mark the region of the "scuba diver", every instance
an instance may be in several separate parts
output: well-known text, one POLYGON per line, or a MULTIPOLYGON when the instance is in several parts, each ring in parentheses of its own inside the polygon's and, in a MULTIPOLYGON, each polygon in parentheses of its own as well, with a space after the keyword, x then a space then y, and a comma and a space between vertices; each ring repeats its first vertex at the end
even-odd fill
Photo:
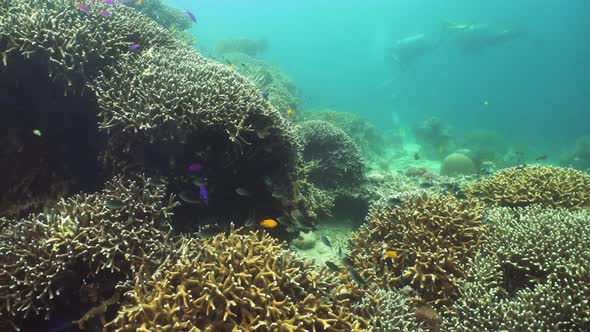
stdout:
POLYGON ((418 59, 426 54, 431 52, 437 48, 440 43, 440 39, 435 40, 430 38, 423 34, 415 35, 400 39, 395 42, 393 46, 385 49, 385 56, 387 60, 392 60, 404 69, 418 59))
POLYGON ((454 35, 454 43, 464 52, 472 52, 481 50, 488 47, 507 43, 520 35, 513 29, 494 30, 484 25, 468 24, 458 24, 447 20, 445 23, 445 29, 454 35))

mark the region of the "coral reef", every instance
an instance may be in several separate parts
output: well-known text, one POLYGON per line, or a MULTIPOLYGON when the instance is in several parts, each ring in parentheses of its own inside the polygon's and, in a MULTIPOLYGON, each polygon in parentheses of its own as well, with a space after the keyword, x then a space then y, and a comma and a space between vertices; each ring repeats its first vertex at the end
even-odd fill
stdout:
POLYGON ((573 169, 547 166, 534 165, 523 167, 514 167, 500 170, 491 176, 469 184, 465 188, 466 194, 471 197, 478 197, 489 203, 501 206, 520 207, 534 204, 538 204, 548 207, 585 208, 590 207, 590 175, 573 169))
MULTIPOLYGON (((0 52, 4 66, 15 72, 31 73, 30 65, 42 67, 40 73, 51 77, 51 86, 65 87, 68 97, 77 92, 91 107, 83 109, 96 119, 87 121, 99 127, 89 145, 96 145, 88 159, 100 157, 102 169, 107 173, 137 173, 156 174, 170 178, 168 190, 176 194, 195 189, 185 167, 196 162, 204 165, 210 199, 208 209, 184 201, 176 217, 227 216, 228 211, 247 215, 254 211, 261 216, 277 216, 289 213, 295 192, 293 187, 300 143, 295 131, 261 94, 253 83, 226 66, 203 58, 197 52, 175 38, 173 34, 128 6, 111 6, 98 2, 90 6, 89 12, 84 12, 69 0, 46 1, 34 0, 16 0, 6 3, 0 25, 0 52), (236 188, 246 188, 252 195, 248 197, 236 195, 236 188), (112 16, 99 16, 99 10, 116 10, 112 16), (138 45, 137 49, 130 49, 130 45, 138 45), (264 182, 273 182, 271 187, 264 182), (83 31, 84 38, 78 38, 83 31)), ((60 179, 43 178, 44 182, 33 187, 53 188, 60 179)), ((13 180, 25 183, 23 191, 9 196, 18 199, 29 190, 23 177, 13 180)), ((93 178, 99 170, 92 170, 82 178, 93 178)), ((19 91, 18 98, 27 95, 27 91, 19 91)), ((14 137, 2 137, 2 141, 11 141, 14 137)), ((30 125, 21 129, 31 132, 30 125)), ((31 164, 31 172, 39 165, 31 164)))
MULTIPOLYGON (((170 229, 169 223, 175 203, 165 197, 165 186, 150 179, 125 180, 116 178, 107 183, 105 190, 95 194, 79 195, 58 202, 56 206, 40 214, 30 216, 22 220, 3 220, 0 235, 0 320, 9 321, 13 326, 25 325, 39 316, 47 319, 56 308, 59 302, 80 300, 79 288, 101 287, 101 292, 112 293, 116 287, 122 289, 131 287, 127 282, 141 266, 147 271, 156 269, 170 250, 168 236, 170 229)), ((77 307, 78 311, 85 307, 77 307)))
POLYGON ((445 149, 449 150, 452 137, 450 133, 450 129, 447 124, 437 117, 431 117, 416 125, 413 129, 416 141, 421 147, 421 154, 429 158, 436 159, 441 158, 441 146, 445 149))
POLYGON ((225 53, 221 56, 221 60, 226 63, 233 66, 234 70, 252 80, 260 91, 264 98, 268 99, 273 106, 289 121, 294 121, 302 119, 299 113, 301 101, 299 97, 297 88, 292 80, 276 66, 272 66, 258 59, 243 53, 234 52, 230 53, 225 53), (290 109, 293 111, 290 115, 288 111, 290 109))
POLYGON ((355 306, 355 310, 363 313, 363 316, 371 318, 369 322, 372 327, 374 332, 424 332, 429 330, 421 323, 416 321, 414 311, 408 303, 408 294, 404 294, 404 290, 391 290, 377 289, 373 294, 364 296, 359 304, 355 306))
POLYGON ((562 208, 554 209, 534 205, 524 208, 495 208, 488 213, 489 232, 487 242, 483 244, 472 259, 466 272, 469 277, 463 285, 463 295, 456 302, 443 325, 449 330, 492 331, 514 330, 551 331, 586 331, 590 325, 590 273, 588 269, 590 263, 590 214, 587 210, 571 211, 562 208))
POLYGON ((298 132, 303 141, 303 160, 310 166, 309 179, 320 188, 330 189, 343 188, 347 190, 351 190, 362 182, 363 178, 363 165, 360 151, 356 145, 348 135, 342 130, 327 122, 318 120, 305 121, 298 126, 298 132))
POLYGON ((175 32, 180 32, 189 29, 192 22, 185 13, 181 10, 163 3, 159 0, 143 0, 139 6, 135 1, 128 1, 124 4, 135 8, 165 28, 175 32))
POLYGON ((322 120, 328 122, 341 129, 348 134, 361 150, 365 158, 372 158, 382 153, 385 144, 384 140, 376 127, 352 113, 339 112, 329 109, 314 111, 305 113, 305 120, 322 120))
POLYGON ((505 138, 498 132, 487 130, 474 130, 467 133, 459 139, 458 145, 463 148, 458 151, 470 157, 478 169, 483 162, 490 162, 503 167, 503 158, 508 151, 509 145, 505 138))
POLYGON ((484 238, 485 227, 481 223, 483 205, 474 199, 459 200, 449 195, 444 195, 409 192, 405 194, 385 198, 372 206, 365 225, 358 231, 354 233, 349 246, 350 250, 349 258, 355 268, 368 282, 381 287, 402 287, 408 285, 415 289, 420 298, 416 301, 437 305, 450 305, 459 294, 461 281, 465 277, 464 264, 484 238), (395 258, 389 257, 383 253, 388 250, 395 251, 395 258))
POLYGON ((467 175, 471 175, 476 173, 476 168, 474 162, 467 156, 463 154, 459 153, 452 153, 444 158, 441 164, 440 173, 441 175, 448 176, 467 175))
MULTIPOLYGON (((242 235, 234 231, 201 242, 190 241, 185 243, 183 251, 190 252, 165 270, 161 276, 152 281, 151 289, 147 292, 138 286, 126 295, 131 303, 123 307, 115 320, 109 323, 107 327, 120 331, 134 331, 138 329, 226 331, 234 330, 283 331, 323 330, 328 331, 362 331, 367 325, 361 318, 351 313, 347 306, 347 301, 337 301, 336 297, 343 285, 336 285, 334 276, 324 271, 318 271, 309 263, 284 250, 284 246, 265 233, 257 232, 242 235)), ((136 285, 142 284, 143 280, 137 280, 136 285)))
POLYGON ((256 57, 261 54, 267 51, 270 46, 268 41, 263 39, 239 38, 232 38, 219 41, 216 46, 215 53, 219 56, 223 56, 224 54, 237 52, 245 54, 252 57, 256 57))

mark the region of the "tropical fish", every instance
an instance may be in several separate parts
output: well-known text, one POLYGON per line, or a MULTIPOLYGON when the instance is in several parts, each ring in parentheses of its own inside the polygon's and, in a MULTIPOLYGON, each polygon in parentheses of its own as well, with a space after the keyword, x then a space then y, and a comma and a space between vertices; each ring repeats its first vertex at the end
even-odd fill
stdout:
POLYGON ((199 190, 200 196, 207 207, 208 205, 208 194, 205 186, 204 185, 200 185, 202 186, 199 186, 199 190))
POLYGON ((103 3, 109 5, 113 5, 115 4, 114 1, 115 0, 102 0, 103 3))
POLYGON ((269 228, 272 229, 278 226, 278 222, 276 220, 272 219, 265 219, 261 221, 260 220, 260 225, 265 228, 269 228))
POLYGON ((185 191, 181 191, 179 194, 179 198, 186 203, 191 204, 198 204, 201 202, 200 201, 197 195, 194 191, 190 191, 186 190, 185 191))
POLYGON ((203 170, 203 165, 199 163, 192 163, 187 166, 187 170, 190 172, 199 172, 203 170))
POLYGON ((139 6, 140 5, 142 4, 142 0, 136 0, 135 5, 139 6))
POLYGON ((234 69, 235 65, 232 63, 229 64, 230 69, 234 69))
POLYGON ((122 200, 118 199, 110 199, 105 202, 106 207, 107 207, 110 209, 120 209, 124 207, 125 205, 125 204, 122 200))
POLYGON ((238 195, 243 196, 250 196, 250 192, 245 189, 241 187, 237 188, 236 187, 235 191, 238 195))
POLYGON ((203 186, 207 184, 207 180, 206 178, 202 178, 198 177, 200 178, 194 178, 191 183, 197 187, 203 186))
POLYGON ((417 151, 414 155, 414 160, 419 160, 420 158, 420 156, 418 152, 417 151))
POLYGON ((267 92, 266 90, 261 92, 261 97, 262 95, 263 99, 268 100, 269 96, 268 90, 267 92))
POLYGON ((397 258, 397 252, 394 250, 386 250, 384 253, 385 257, 390 258, 394 260, 397 258))
POLYGON ((291 109, 288 109, 287 111, 287 115, 292 116, 294 113, 295 112, 291 109))
POLYGON ((442 144, 440 145, 439 146, 439 153, 443 153, 444 151, 444 145, 442 144))
POLYGON ((34 129, 33 132, 34 135, 40 137, 42 136, 42 132, 38 129, 34 129))
POLYGON ((320 239, 321 239, 321 242, 325 244, 327 246, 331 248, 332 246, 332 245, 328 237, 324 235, 322 235, 320 239))
POLYGON ((537 161, 542 161, 547 159, 549 157, 546 155, 540 155, 542 156, 538 156, 538 157, 534 159, 537 161))
POLYGON ((128 48, 128 50, 133 52, 134 51, 135 51, 141 47, 141 44, 137 43, 135 43, 131 45, 128 48))
POLYGON ((489 105, 489 103, 486 99, 483 103, 484 107, 490 106, 489 105))
POLYGON ((187 10, 186 12, 185 10, 185 14, 192 22, 196 23, 196 19, 195 15, 191 12, 187 10))
POLYGON ((90 10, 89 6, 86 5, 82 3, 78 3, 74 6, 80 10, 84 12, 88 13, 90 10))
POLYGON ((325 264, 329 270, 336 272, 338 272, 340 270, 338 265, 330 261, 326 261, 325 264))
POLYGON ((352 278, 358 285, 362 287, 366 286, 366 282, 364 280, 356 270, 350 267, 349 266, 348 270, 352 278))
POLYGON ((103 11, 99 12, 99 15, 102 16, 107 17, 112 16, 112 12, 108 11, 103 11))

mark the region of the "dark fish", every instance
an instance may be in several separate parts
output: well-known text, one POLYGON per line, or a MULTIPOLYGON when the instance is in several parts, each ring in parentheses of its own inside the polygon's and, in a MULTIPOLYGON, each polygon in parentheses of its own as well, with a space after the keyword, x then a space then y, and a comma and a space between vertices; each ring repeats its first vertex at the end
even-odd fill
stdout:
POLYGON ((417 151, 414 155, 414 159, 417 160, 421 159, 420 158, 420 156, 418 152, 417 151))
POLYGON ((137 43, 135 43, 131 45, 128 48, 128 50, 133 52, 134 51, 138 50, 141 46, 141 44, 137 43))
POLYGON ((401 198, 396 196, 392 196, 387 199, 387 206, 391 207, 392 208, 398 207, 402 202, 401 198))
POLYGON ((120 209, 124 207, 125 205, 125 204, 122 200, 118 199, 110 199, 106 201, 106 207, 108 207, 110 209, 120 209))
POLYGON ((268 187, 272 187, 273 183, 271 178, 268 176, 263 176, 263 179, 262 177, 264 184, 268 187))
POLYGON ((338 255, 341 259, 343 256, 343 251, 342 246, 339 246, 338 249, 338 255))
POLYGON ((237 188, 236 187, 235 191, 238 195, 243 196, 250 196, 250 192, 245 189, 241 187, 237 188))
POLYGON ((268 100, 269 96, 268 90, 267 92, 266 90, 261 92, 261 97, 262 95, 263 99, 268 100))
POLYGON ((325 244, 327 246, 331 248, 332 248, 332 245, 328 237, 324 235, 322 235, 321 238, 321 242, 325 244))
POLYGON ((546 155, 543 155, 539 156, 534 160, 538 161, 542 161, 547 159, 549 157, 546 155))
POLYGON ((190 191, 186 190, 188 191, 181 191, 179 194, 179 198, 186 203, 191 204, 198 204, 200 203, 199 196, 194 191, 190 191))
POLYGON ((339 270, 339 266, 334 263, 330 261, 326 261, 325 264, 329 270, 336 272, 340 271, 339 270))
POLYGON ((207 184, 207 180, 206 178, 202 178, 198 177, 200 178, 194 178, 191 183, 197 187, 203 186, 207 184))
POLYGON ((185 10, 185 15, 194 23, 196 23, 196 19, 195 15, 191 12, 187 10, 186 12, 185 10))
POLYGON ((199 190, 201 199, 203 200, 206 206, 208 206, 208 194, 205 186, 204 185, 200 185, 202 186, 199 186, 199 190))
POLYGON ((349 266, 348 270, 353 280, 361 287, 365 287, 366 285, 365 281, 364 280, 357 271, 350 267, 349 266))

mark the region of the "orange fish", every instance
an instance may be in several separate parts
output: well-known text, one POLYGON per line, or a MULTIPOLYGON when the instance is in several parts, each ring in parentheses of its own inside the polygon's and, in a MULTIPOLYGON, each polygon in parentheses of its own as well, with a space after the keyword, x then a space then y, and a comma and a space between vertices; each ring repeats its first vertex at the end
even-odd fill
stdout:
POLYGON ((394 260, 397 258, 397 252, 394 250, 388 250, 384 252, 384 255, 388 258, 390 258, 394 260))
POLYGON ((272 229, 278 226, 278 222, 276 220, 272 219, 265 219, 261 221, 260 220, 260 225, 265 228, 269 228, 272 229))
POLYGON ((288 109, 287 112, 288 115, 291 116, 295 113, 294 112, 292 109, 288 109))
POLYGON ((232 70, 235 66, 232 62, 229 66, 232 70))

